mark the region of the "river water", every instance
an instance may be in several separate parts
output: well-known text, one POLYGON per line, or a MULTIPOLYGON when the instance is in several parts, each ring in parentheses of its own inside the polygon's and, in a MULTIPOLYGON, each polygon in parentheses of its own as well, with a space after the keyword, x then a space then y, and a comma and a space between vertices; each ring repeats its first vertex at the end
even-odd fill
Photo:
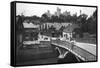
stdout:
MULTIPOLYGON (((65 57, 66 58, 60 59, 58 58, 59 54, 59 52, 53 48, 51 47, 34 47, 36 48, 32 47, 34 48, 30 47, 25 47, 25 49, 22 45, 22 47, 20 47, 16 54, 16 65, 37 65, 46 64, 50 64, 65 63, 75 63, 79 62, 76 57, 76 56, 69 52, 65 57)), ((82 62, 81 60, 80 62, 82 62)))

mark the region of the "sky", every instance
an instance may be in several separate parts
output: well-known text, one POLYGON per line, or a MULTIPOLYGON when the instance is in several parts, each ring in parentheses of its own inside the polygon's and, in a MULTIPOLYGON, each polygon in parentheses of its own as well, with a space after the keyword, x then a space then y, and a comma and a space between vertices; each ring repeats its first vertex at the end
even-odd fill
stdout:
POLYGON ((75 14, 76 12, 78 16, 80 15, 80 11, 81 9, 81 13, 87 14, 89 18, 89 16, 91 16, 96 9, 95 7, 82 7, 74 6, 70 6, 56 5, 52 5, 40 4, 36 4, 22 3, 17 3, 16 6, 16 13, 17 15, 21 15, 23 12, 23 15, 27 16, 31 16, 36 15, 40 17, 41 17, 42 14, 48 11, 46 10, 49 10, 51 14, 53 14, 57 11, 57 7, 59 7, 61 9, 61 13, 62 13, 67 10, 68 11, 70 11, 71 15, 75 14))

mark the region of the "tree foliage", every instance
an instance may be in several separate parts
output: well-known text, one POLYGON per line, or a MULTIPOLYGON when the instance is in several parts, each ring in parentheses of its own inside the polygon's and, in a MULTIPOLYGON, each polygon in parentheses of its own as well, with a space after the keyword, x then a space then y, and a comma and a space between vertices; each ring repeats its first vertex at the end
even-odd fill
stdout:
POLYGON ((97 21, 97 10, 92 14, 94 15, 91 15, 88 19, 88 15, 84 14, 82 14, 78 16, 77 15, 77 14, 70 15, 69 13, 69 15, 65 15, 61 14, 60 15, 59 17, 55 15, 53 15, 50 17, 48 17, 45 13, 40 16, 42 17, 35 16, 37 15, 31 16, 18 16, 18 20, 16 24, 17 25, 17 29, 19 30, 23 28, 22 25, 23 21, 25 20, 29 20, 30 23, 30 20, 33 24, 35 22, 32 22, 33 20, 38 21, 40 21, 40 24, 49 22, 50 24, 50 22, 53 23, 55 22, 60 23, 64 22, 68 23, 66 22, 70 23, 74 23, 80 25, 80 31, 81 29, 82 33, 87 32, 92 34, 96 33, 97 21))

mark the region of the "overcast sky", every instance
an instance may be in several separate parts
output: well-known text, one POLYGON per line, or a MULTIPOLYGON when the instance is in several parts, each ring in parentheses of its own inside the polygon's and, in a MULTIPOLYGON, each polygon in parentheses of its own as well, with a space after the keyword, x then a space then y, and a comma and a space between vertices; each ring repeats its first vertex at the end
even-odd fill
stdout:
POLYGON ((93 12, 97 9, 93 7, 84 7, 72 6, 68 6, 54 5, 50 5, 40 4, 36 4, 22 3, 18 3, 16 4, 17 8, 16 6, 16 11, 17 15, 21 15, 22 12, 25 16, 31 16, 36 15, 40 17, 43 13, 47 12, 47 10, 50 10, 50 13, 53 14, 54 14, 54 11, 55 13, 58 6, 61 10, 61 14, 62 13, 67 10, 68 11, 72 12, 71 13, 71 15, 77 12, 77 15, 80 15, 80 11, 81 9, 82 13, 84 13, 88 15, 89 16, 93 14, 93 12))

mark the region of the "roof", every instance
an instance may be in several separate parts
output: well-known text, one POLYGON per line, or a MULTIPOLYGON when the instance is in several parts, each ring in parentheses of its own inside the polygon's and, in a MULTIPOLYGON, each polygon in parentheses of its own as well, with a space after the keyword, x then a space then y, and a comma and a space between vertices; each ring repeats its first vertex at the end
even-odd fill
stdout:
POLYGON ((73 25, 68 25, 63 31, 63 32, 70 33, 76 28, 78 28, 80 27, 76 24, 71 24, 73 25))
POLYGON ((39 25, 36 25, 32 23, 25 23, 27 22, 23 23, 24 28, 39 28, 39 25))

